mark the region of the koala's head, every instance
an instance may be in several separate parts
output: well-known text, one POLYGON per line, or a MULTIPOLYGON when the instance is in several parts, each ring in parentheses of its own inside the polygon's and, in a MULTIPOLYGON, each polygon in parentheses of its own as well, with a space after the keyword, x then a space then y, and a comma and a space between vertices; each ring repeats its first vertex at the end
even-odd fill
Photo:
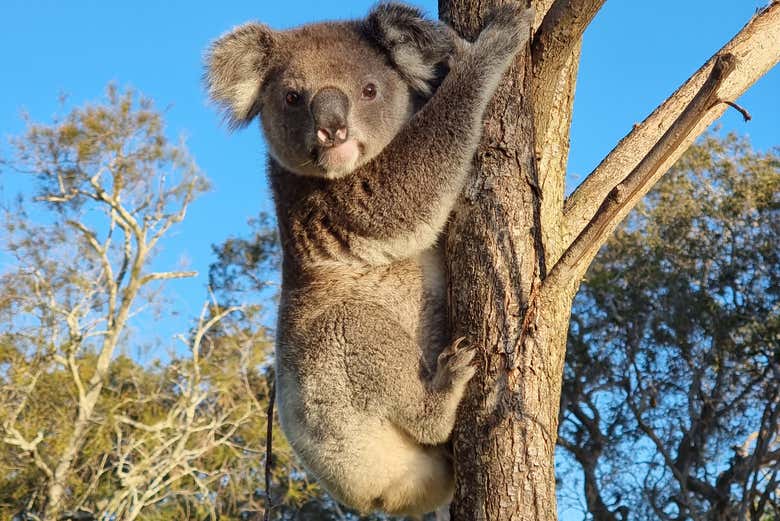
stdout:
POLYGON ((217 40, 208 52, 206 79, 211 98, 225 110, 226 118, 232 127, 246 126, 256 115, 260 118, 272 157, 288 170, 301 175, 335 178, 346 175, 381 152, 431 92, 442 75, 441 69, 451 49, 451 41, 441 25, 424 19, 418 10, 398 4, 380 4, 364 20, 315 24, 285 31, 276 31, 257 23, 244 24, 217 40))

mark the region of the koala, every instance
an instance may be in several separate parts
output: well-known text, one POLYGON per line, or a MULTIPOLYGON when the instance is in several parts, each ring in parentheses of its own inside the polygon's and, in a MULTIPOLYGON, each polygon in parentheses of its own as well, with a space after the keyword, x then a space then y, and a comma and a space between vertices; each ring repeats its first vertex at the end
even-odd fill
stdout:
POLYGON ((268 145, 268 171, 276 209, 283 256, 275 363, 279 416, 282 429, 306 470, 339 501, 362 512, 381 510, 394 515, 421 515, 449 502, 454 490, 452 459, 447 444, 464 390, 475 372, 472 349, 451 337, 447 319, 444 267, 437 242, 467 176, 481 135, 483 114, 501 78, 530 34, 532 10, 506 6, 498 9, 473 43, 465 42, 443 24, 425 19, 416 8, 386 2, 375 7, 365 19, 311 24, 282 32, 254 22, 239 27, 218 39, 208 50, 206 80, 211 99, 223 108, 230 127, 243 127, 258 116, 268 145))

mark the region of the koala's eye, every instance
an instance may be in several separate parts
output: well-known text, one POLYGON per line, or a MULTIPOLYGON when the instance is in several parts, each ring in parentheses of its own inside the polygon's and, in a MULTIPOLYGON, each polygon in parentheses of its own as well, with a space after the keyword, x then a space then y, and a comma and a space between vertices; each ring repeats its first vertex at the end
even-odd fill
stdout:
POLYGON ((363 87, 362 92, 362 97, 365 99, 373 99, 376 97, 377 91, 376 85, 372 83, 368 83, 363 87))
POLYGON ((292 106, 297 105, 300 101, 301 97, 300 94, 294 91, 288 91, 285 96, 285 100, 287 104, 292 106))

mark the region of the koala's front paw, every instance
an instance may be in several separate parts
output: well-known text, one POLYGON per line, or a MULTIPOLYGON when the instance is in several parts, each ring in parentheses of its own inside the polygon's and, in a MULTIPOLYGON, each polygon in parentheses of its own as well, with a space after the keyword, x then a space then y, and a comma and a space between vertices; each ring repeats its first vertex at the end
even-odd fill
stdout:
POLYGON ((534 17, 534 11, 533 7, 525 8, 514 4, 500 6, 494 10, 488 18, 488 22, 480 34, 475 45, 482 57, 502 62, 511 59, 530 38, 530 32, 534 17))
POLYGON ((456 31, 447 25, 443 25, 443 28, 450 42, 452 50, 448 58, 448 66, 451 68, 461 61, 472 53, 473 44, 459 35, 456 31))
POLYGON ((456 340, 439 355, 437 362, 437 369, 434 379, 434 386, 440 389, 447 388, 453 386, 464 386, 474 376, 476 369, 472 364, 476 352, 473 347, 463 345, 464 338, 462 337, 456 340))

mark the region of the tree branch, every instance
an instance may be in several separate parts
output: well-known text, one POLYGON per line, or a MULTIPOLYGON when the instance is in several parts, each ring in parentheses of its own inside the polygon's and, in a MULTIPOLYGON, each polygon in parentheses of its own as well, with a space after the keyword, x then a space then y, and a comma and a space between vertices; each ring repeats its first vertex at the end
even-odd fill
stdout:
POLYGON ((70 349, 67 355, 66 362, 67 360, 67 368, 70 370, 73 381, 77 389, 79 404, 83 403, 86 398, 85 388, 81 377, 75 355, 75 349, 70 349))
POLYGON ((531 89, 532 93, 535 140, 534 150, 538 177, 535 188, 541 193, 539 210, 541 219, 545 224, 541 231, 546 263, 545 270, 556 261, 567 245, 562 242, 563 203, 565 194, 565 180, 569 148, 571 119, 579 60, 582 34, 595 14, 603 4, 605 0, 555 0, 543 16, 531 46, 532 62, 531 89))
MULTIPOLYGON (((647 118, 627 135, 585 180, 566 201, 564 208, 567 239, 571 241, 585 228, 612 188, 637 165, 690 102, 707 78, 717 57, 726 54, 731 54, 739 58, 736 69, 718 91, 721 100, 732 101, 736 99, 780 60, 780 1, 776 0, 752 18, 741 31, 647 118)), ((664 162, 656 165, 656 171, 652 172, 653 182, 669 168, 704 129, 720 116, 728 106, 721 104, 701 114, 693 129, 674 150, 670 150, 664 162)))
POLYGON ((174 272, 156 272, 145 275, 140 279, 140 286, 144 286, 152 281, 159 280, 165 280, 181 278, 188 278, 192 277, 197 276, 198 273, 194 271, 176 271, 174 272))
POLYGON ((548 111, 555 90, 544 88, 555 83, 559 73, 565 66, 572 53, 576 49, 585 30, 606 0, 555 0, 543 19, 534 36, 531 48, 534 80, 533 91, 534 104, 539 109, 535 115, 536 121, 536 134, 541 136, 545 135, 545 118, 541 116, 543 111, 548 111))
MULTIPOLYGON (((569 451, 580 465, 583 472, 585 498, 588 512, 592 514, 594 521, 617 521, 617 517, 607 506, 602 495, 599 481, 596 474, 596 469, 605 444, 604 436, 600 429, 598 418, 591 419, 586 416, 576 401, 570 405, 569 410, 582 425, 577 426, 581 433, 584 428, 588 433, 589 438, 587 442, 574 443, 567 440, 562 436, 558 437, 557 444, 569 451)), ((594 412, 598 411, 594 408, 594 412)))
POLYGON ((606 0, 556 0, 545 15, 533 38, 532 49, 534 71, 541 70, 553 71, 562 67, 570 53, 595 15, 603 5, 606 0))
POLYGON ((603 4, 605 0, 555 0, 546 12, 538 14, 542 18, 531 45, 531 89, 533 101, 534 145, 537 178, 533 182, 534 188, 540 193, 539 202, 540 220, 546 224, 541 228, 542 244, 544 249, 545 271, 552 267, 568 244, 562 241, 563 203, 565 192, 566 170, 568 160, 572 110, 574 103, 574 93, 579 65, 582 34, 595 14, 603 4))
POLYGON ((107 316, 110 317, 114 315, 116 304, 117 293, 119 286, 115 283, 112 265, 109 259, 108 254, 110 239, 107 239, 105 244, 101 245, 97 239, 96 233, 92 230, 88 229, 83 223, 75 220, 67 220, 66 223, 79 231, 94 251, 98 256, 105 273, 106 283, 106 288, 108 292, 108 305, 107 316))
POLYGON ((737 58, 730 54, 719 55, 706 81, 694 98, 650 151, 626 178, 612 189, 592 219, 564 253, 551 271, 544 283, 548 288, 556 288, 580 277, 614 229, 628 212, 644 195, 656 181, 660 167, 666 163, 671 155, 680 150, 686 139, 708 111, 719 102, 718 95, 719 88, 730 74, 735 70, 737 58))
POLYGON ((535 133, 534 146, 534 158, 536 162, 536 188, 539 195, 539 221, 545 223, 540 230, 545 263, 544 273, 556 262, 568 244, 563 242, 563 203, 565 195, 565 183, 570 147, 570 134, 577 73, 579 67, 581 42, 577 42, 571 51, 567 60, 556 74, 546 77, 546 73, 542 76, 534 76, 530 82, 534 93, 533 116, 535 133))
POLYGON ((43 432, 38 432, 37 436, 32 440, 27 440, 15 427, 9 426, 2 426, 7 434, 2 440, 6 444, 18 446, 23 451, 29 453, 35 464, 49 479, 54 475, 51 469, 45 462, 39 452, 37 447, 42 442, 44 437, 43 432))

